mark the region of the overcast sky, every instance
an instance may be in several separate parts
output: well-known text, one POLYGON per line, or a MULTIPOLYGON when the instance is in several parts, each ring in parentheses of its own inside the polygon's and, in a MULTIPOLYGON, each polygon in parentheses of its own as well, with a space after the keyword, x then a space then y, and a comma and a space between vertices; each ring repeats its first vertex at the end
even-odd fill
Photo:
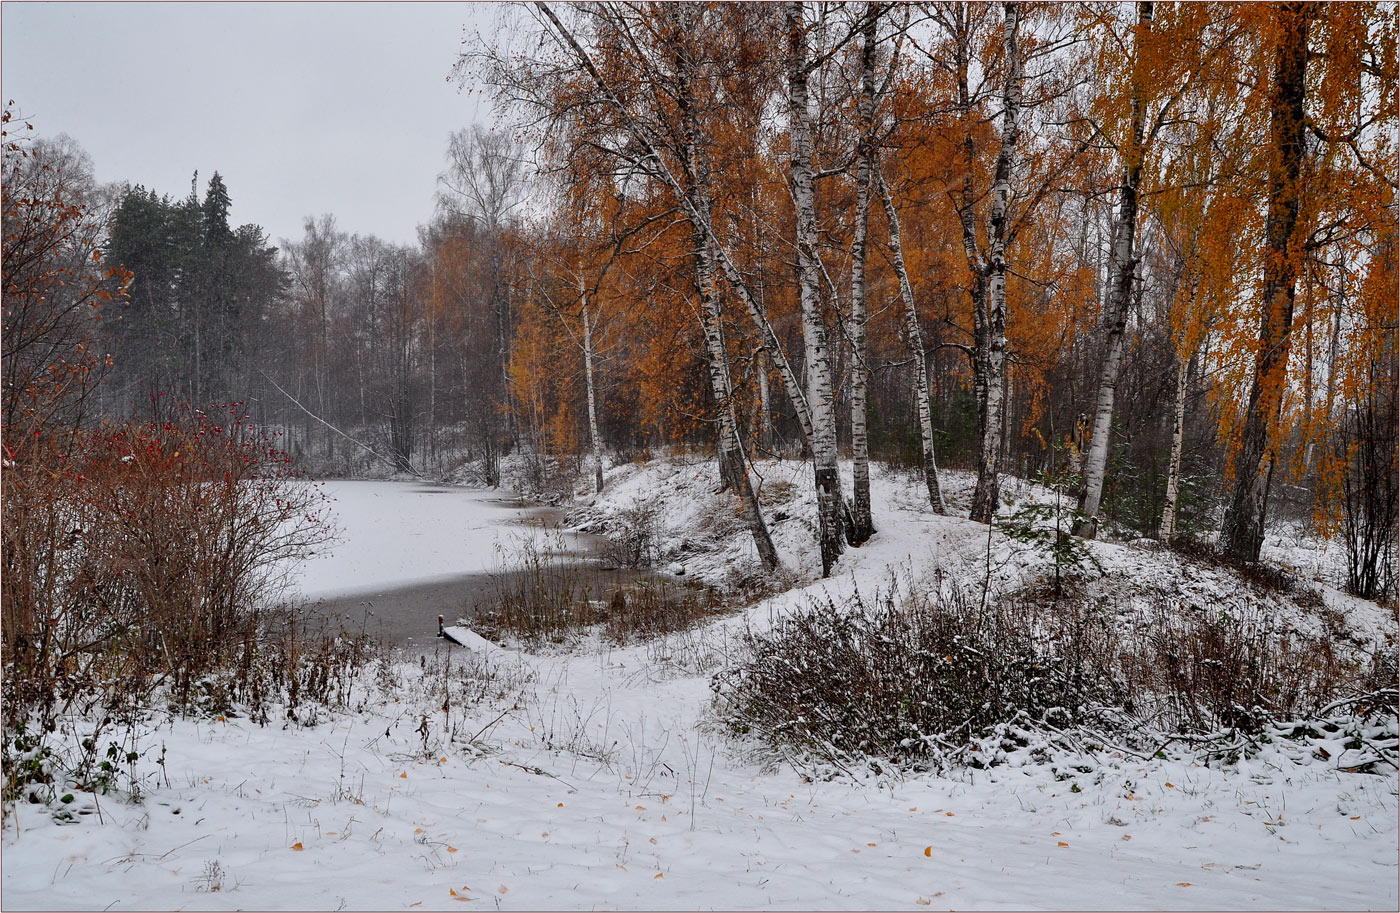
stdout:
POLYGON ((502 10, 494 3, 62 3, 5 1, 3 5, 3 95, 32 120, 37 136, 71 135, 91 155, 99 182, 131 181, 177 197, 188 193, 192 173, 198 168, 201 196, 210 174, 219 170, 232 196, 232 222, 260 224, 277 244, 282 237, 299 238, 304 216, 333 212, 341 229, 407 244, 416 240, 415 227, 431 218, 436 175, 443 170, 448 133, 477 121, 493 124, 489 101, 447 80, 465 35, 492 38, 502 10))

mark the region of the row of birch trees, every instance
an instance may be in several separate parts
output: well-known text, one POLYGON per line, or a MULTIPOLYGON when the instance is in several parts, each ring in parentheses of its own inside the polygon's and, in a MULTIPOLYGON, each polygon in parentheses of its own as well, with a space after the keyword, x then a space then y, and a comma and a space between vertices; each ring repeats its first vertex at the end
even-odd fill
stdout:
MULTIPOLYGON (((532 233, 552 240, 530 260, 537 283, 521 306, 542 311, 530 348, 549 348, 547 327, 564 328, 556 353, 578 367, 577 447, 602 487, 600 403, 621 374, 643 376, 631 404, 685 411, 674 390, 704 388, 688 405, 712 429, 721 485, 734 491, 765 567, 777 563, 747 463, 772 445, 775 421, 793 433, 813 468, 823 571, 873 534, 869 464, 872 440, 902 424, 927 485, 929 511, 949 511, 938 480, 940 450, 977 475, 967 510, 974 520, 993 522, 1003 473, 1029 474, 1066 459, 1077 473, 1080 536, 1096 536, 1110 499, 1129 504, 1144 462, 1153 464, 1150 534, 1172 541, 1207 476, 1226 557, 1258 561, 1271 501, 1305 499, 1318 525, 1351 524, 1336 507, 1364 476, 1394 491, 1394 443, 1379 457, 1360 430, 1395 412, 1395 7, 1382 4, 1131 3, 1127 4, 793 3, 778 4, 538 3, 516 10, 515 31, 532 36, 528 51, 487 42, 466 47, 457 74, 491 83, 504 121, 548 188, 532 233), (871 419, 892 384, 903 385, 903 409, 871 419), (837 451, 853 458, 852 490, 843 490, 837 451), (976 426, 957 433, 956 396, 976 426), (654 349, 689 338, 688 358, 654 349)), ((520 399, 541 397, 537 376, 519 375, 520 399)))

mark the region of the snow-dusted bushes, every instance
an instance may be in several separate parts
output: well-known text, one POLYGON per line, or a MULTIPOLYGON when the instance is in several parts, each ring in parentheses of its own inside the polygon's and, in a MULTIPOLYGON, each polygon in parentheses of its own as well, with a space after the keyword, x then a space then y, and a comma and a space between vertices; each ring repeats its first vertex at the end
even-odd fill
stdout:
POLYGON ((562 534, 556 531, 542 543, 526 537, 508 552, 501 548, 502 568, 496 575, 496 592, 493 604, 479 608, 475 623, 487 636, 513 635, 532 645, 547 641, 560 643, 597 626, 615 643, 626 643, 684 629, 725 608, 714 590, 696 584, 673 582, 663 577, 642 577, 585 564, 568 554, 562 534))
MULTIPOLYGON (((3 628, 5 756, 8 794, 16 781, 11 762, 32 749, 17 747, 54 730, 56 718, 71 712, 119 718, 151 703, 158 693, 179 708, 216 710, 228 698, 226 676, 251 686, 267 663, 263 612, 277 595, 287 559, 305 555, 331 533, 319 514, 322 494, 295 474, 288 458, 232 408, 223 416, 185 410, 159 422, 109 424, 96 429, 37 427, 32 435, 9 443, 11 461, 4 474, 3 628)), ((287 662, 298 663, 294 646, 287 662)))
POLYGON ((1279 720, 1318 719, 1340 702, 1370 696, 1369 707, 1381 707, 1397 687, 1395 664, 1379 651, 1371 657, 1345 652, 1324 634, 1313 635, 1257 617, 1185 609, 1163 597, 1128 622, 1115 609, 1078 592, 1054 601, 1029 593, 982 602, 955 589, 941 594, 879 595, 871 605, 857 595, 848 604, 814 603, 807 611, 778 618, 770 630, 746 633, 747 659, 714 677, 717 711, 733 733, 829 761, 871 755, 902 763, 988 763, 1007 734, 1037 729, 1084 744, 1111 741, 1151 751, 1172 740, 1222 737, 1227 742, 1260 735, 1279 720))
POLYGON ((1042 613, 1033 604, 1005 600, 983 604, 957 590, 947 594, 880 595, 869 605, 858 594, 850 604, 816 603, 810 611, 780 618, 769 632, 747 634, 748 661, 715 677, 714 684, 720 713, 734 732, 833 759, 855 755, 873 755, 912 761, 960 749, 1006 722, 1024 721, 1063 726, 1073 723, 1086 705, 1111 700, 1111 680, 1097 674, 1103 664, 1107 631, 1104 619, 1089 613, 1042 613))

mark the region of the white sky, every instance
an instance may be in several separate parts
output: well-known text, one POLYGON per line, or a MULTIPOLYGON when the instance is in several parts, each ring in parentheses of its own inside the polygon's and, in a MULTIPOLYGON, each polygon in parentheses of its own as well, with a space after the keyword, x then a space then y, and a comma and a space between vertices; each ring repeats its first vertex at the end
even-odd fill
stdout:
POLYGON ((476 121, 493 122, 488 98, 447 81, 465 34, 493 38, 503 10, 496 4, 438 3, 67 3, 6 1, 0 7, 4 100, 13 99, 41 136, 71 135, 92 156, 98 181, 131 181, 179 198, 188 192, 192 173, 199 169, 201 196, 209 175, 218 170, 231 191, 233 224, 258 222, 277 244, 284 237, 298 239, 304 216, 330 212, 344 231, 375 234, 392 242, 413 243, 417 224, 428 222, 450 132, 476 121))

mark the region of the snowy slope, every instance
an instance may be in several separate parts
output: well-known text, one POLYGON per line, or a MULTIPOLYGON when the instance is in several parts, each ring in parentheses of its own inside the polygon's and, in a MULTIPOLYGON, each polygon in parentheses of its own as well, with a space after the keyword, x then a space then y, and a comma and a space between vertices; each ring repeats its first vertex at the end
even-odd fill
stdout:
MULTIPOLYGON (((139 803, 77 794, 72 808, 101 807, 63 826, 40 806, 22 806, 3 837, 3 906, 11 909, 1397 909, 1397 778, 1343 772, 1331 761, 1274 747, 1233 767, 1206 766, 1189 754, 1145 761, 1107 751, 1057 754, 1049 764, 1016 755, 1008 765, 947 778, 862 769, 828 780, 823 768, 788 764, 722 737, 709 719, 709 675, 735 648, 735 633, 824 594, 868 593, 893 576, 926 580, 936 567, 957 580, 993 578, 1008 587, 1038 572, 1044 562, 994 534, 989 555, 987 527, 924 512, 916 482, 883 472, 875 480, 877 538, 843 557, 832 580, 813 580, 809 469, 765 463, 768 513, 791 512, 772 526, 784 561, 800 587, 704 629, 622 649, 588 641, 572 654, 531 655, 489 643, 363 672, 355 695, 362 712, 297 714, 260 727, 247 720, 152 720, 143 731, 147 793, 139 803), (152 761, 165 749, 164 776, 152 761)), ((658 504, 668 530, 667 560, 683 561, 690 575, 716 580, 748 575, 753 546, 742 533, 686 533, 686 524, 724 530, 703 466, 657 464, 615 468, 607 496, 574 516, 594 529, 638 499, 658 504)), ((1120 598, 1131 598, 1129 581, 1165 586, 1181 580, 1222 596, 1236 588, 1138 548, 1096 543, 1120 598)), ((1394 634, 1392 615, 1354 608, 1356 631, 1394 634)), ((969 481, 950 473, 954 504, 969 481)))

